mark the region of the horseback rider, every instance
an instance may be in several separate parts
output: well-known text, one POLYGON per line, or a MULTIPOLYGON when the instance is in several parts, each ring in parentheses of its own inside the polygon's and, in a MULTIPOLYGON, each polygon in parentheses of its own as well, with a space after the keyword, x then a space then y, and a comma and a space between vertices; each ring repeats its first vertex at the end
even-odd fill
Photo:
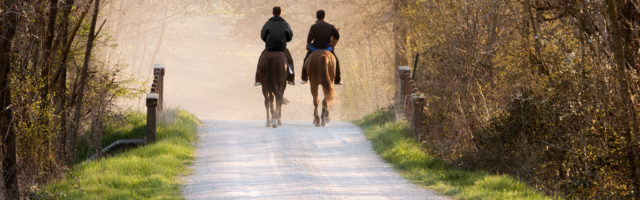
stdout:
MULTIPOLYGON (((288 64, 288 70, 287 82, 291 85, 295 85, 294 81, 294 77, 293 60, 290 52, 286 47, 287 42, 292 41, 293 33, 289 25, 281 16, 281 8, 277 6, 273 8, 273 16, 264 25, 261 31, 261 38, 265 43, 265 51, 282 51, 286 55, 288 64)), ((255 81, 254 86, 260 86, 261 84, 259 74, 256 70, 255 81)))
POLYGON ((324 21, 325 15, 325 10, 318 10, 316 14, 317 20, 315 24, 311 26, 308 36, 307 41, 307 49, 308 51, 304 59, 302 72, 301 77, 302 81, 301 84, 307 84, 308 79, 306 71, 304 64, 311 53, 316 50, 327 50, 331 52, 334 56, 336 60, 336 73, 334 81, 335 85, 342 85, 340 73, 339 60, 335 54, 334 49, 338 41, 340 36, 338 31, 333 25, 328 23, 324 21))

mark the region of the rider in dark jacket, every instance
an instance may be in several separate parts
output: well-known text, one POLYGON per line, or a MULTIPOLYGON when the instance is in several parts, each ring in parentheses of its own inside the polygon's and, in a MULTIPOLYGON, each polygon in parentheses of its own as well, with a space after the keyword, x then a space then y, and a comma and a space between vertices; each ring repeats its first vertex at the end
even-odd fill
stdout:
MULTIPOLYGON (((287 81, 290 85, 294 85, 294 77, 293 60, 289 51, 286 47, 287 42, 292 41, 293 33, 288 23, 281 17, 281 8, 277 6, 273 8, 273 16, 264 25, 261 31, 261 38, 265 43, 265 51, 283 51, 287 58, 289 69, 289 76, 287 77, 287 81)), ((260 78, 258 73, 256 70, 255 81, 254 85, 259 86, 260 84, 260 78)))
POLYGON ((314 50, 319 49, 325 49, 330 51, 334 56, 336 60, 336 75, 334 83, 338 85, 342 85, 340 73, 340 67, 338 58, 335 56, 334 47, 337 43, 340 37, 338 30, 331 24, 324 21, 325 14, 324 10, 319 10, 316 14, 317 20, 315 24, 311 26, 308 36, 307 41, 307 49, 308 51, 304 59, 302 72, 301 76, 302 84, 306 83, 308 78, 306 72, 306 68, 304 65, 308 57, 314 50))

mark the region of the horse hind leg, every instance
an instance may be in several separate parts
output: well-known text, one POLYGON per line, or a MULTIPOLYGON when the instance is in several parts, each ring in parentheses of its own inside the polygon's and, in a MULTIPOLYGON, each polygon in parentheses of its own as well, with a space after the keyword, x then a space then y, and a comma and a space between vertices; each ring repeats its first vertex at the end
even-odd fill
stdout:
POLYGON ((271 126, 270 111, 269 109, 270 105, 269 99, 268 95, 265 95, 265 101, 264 101, 266 113, 266 127, 270 127, 271 126))
POLYGON ((272 93, 269 98, 269 107, 271 114, 271 127, 273 128, 277 128, 277 125, 276 120, 277 114, 274 109, 274 96, 272 93))
POLYGON ((313 122, 315 126, 320 126, 320 118, 318 114, 318 107, 319 103, 318 94, 318 86, 312 84, 310 88, 311 88, 311 92, 313 97, 314 109, 314 122, 313 122))
POLYGON ((281 119, 282 111, 282 106, 283 102, 282 101, 278 101, 277 103, 276 101, 276 105, 277 121, 277 125, 280 126, 282 125, 281 119))
POLYGON ((328 125, 329 123, 329 112, 326 100, 323 100, 322 104, 322 112, 321 117, 322 115, 322 120, 321 125, 324 126, 328 125))

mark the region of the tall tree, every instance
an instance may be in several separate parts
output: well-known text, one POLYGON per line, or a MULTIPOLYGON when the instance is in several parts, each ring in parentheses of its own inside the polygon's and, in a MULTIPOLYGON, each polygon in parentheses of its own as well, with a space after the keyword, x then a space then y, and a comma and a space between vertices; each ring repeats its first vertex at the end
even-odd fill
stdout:
POLYGON ((19 193, 17 174, 16 143, 16 134, 15 130, 12 126, 13 120, 11 104, 11 94, 9 81, 9 77, 11 70, 11 61, 12 41, 16 31, 16 26, 18 18, 18 10, 19 4, 17 0, 8 0, 4 3, 0 4, 0 8, 4 11, 0 14, 0 45, 0 129, 2 136, 2 149, 4 156, 2 168, 2 173, 4 178, 5 194, 5 199, 18 199, 19 193))
POLYGON ((68 148, 69 156, 69 163, 73 163, 75 159, 75 147, 77 143, 78 132, 79 132, 80 121, 82 114, 82 107, 84 95, 84 91, 88 82, 89 75, 88 73, 88 69, 91 57, 92 47, 93 49, 93 43, 96 37, 95 31, 99 10, 100 4, 100 0, 95 0, 94 10, 89 31, 88 36, 85 53, 84 62, 80 74, 80 79, 76 90, 74 90, 73 99, 70 105, 75 105, 75 112, 73 116, 73 123, 70 141, 68 148))
POLYGON ((632 189, 635 198, 640 198, 640 173, 638 173, 639 157, 637 135, 640 130, 638 122, 638 110, 637 102, 634 102, 634 96, 637 92, 633 86, 633 80, 629 74, 633 73, 631 69, 638 69, 640 65, 634 57, 634 55, 639 49, 634 47, 636 42, 633 37, 637 34, 637 27, 633 27, 633 22, 638 22, 637 14, 640 14, 635 8, 631 1, 625 0, 607 0, 607 8, 611 33, 610 39, 611 43, 611 47, 614 52, 614 60, 616 67, 620 92, 624 106, 624 111, 626 116, 628 127, 625 131, 628 145, 628 158, 631 164, 629 172, 633 185, 632 189))
POLYGON ((50 82, 49 79, 49 74, 51 70, 53 63, 54 57, 53 53, 54 48, 53 43, 56 27, 57 26, 56 21, 58 14, 58 0, 50 0, 48 17, 47 25, 47 29, 45 34, 44 49, 44 57, 43 67, 41 73, 41 77, 45 79, 43 87, 41 91, 42 98, 43 102, 47 97, 50 92, 49 89, 50 82))
MULTIPOLYGON (((74 0, 64 0, 62 8, 63 12, 60 23, 62 32, 61 33, 58 40, 61 46, 62 55, 55 74, 50 85, 54 86, 54 101, 56 105, 56 115, 60 117, 59 124, 59 129, 58 133, 61 134, 58 136, 60 145, 59 158, 63 159, 67 154, 65 145, 67 137, 66 130, 68 115, 66 109, 67 97, 66 93, 67 89, 66 83, 67 79, 67 65, 66 65, 68 54, 71 48, 70 41, 73 41, 73 38, 69 38, 69 18, 74 4, 74 0)), ((86 12, 83 13, 77 23, 79 24, 82 22, 86 12)))
POLYGON ((407 48, 407 34, 408 36, 405 18, 403 13, 406 9, 408 4, 407 0, 393 0, 393 7, 395 15, 394 24, 395 57, 395 66, 404 66, 409 64, 406 56, 407 48))

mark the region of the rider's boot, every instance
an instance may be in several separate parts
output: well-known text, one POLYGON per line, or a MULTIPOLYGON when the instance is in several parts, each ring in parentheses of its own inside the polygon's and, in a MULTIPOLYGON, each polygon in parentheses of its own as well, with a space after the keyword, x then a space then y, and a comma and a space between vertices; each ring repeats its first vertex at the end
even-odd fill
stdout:
POLYGON ((295 72, 294 68, 292 55, 288 49, 284 49, 283 52, 284 52, 287 59, 287 83, 290 85, 295 85, 294 79, 295 77, 295 72))
POLYGON ((259 79, 259 75, 258 70, 256 70, 254 86, 260 86, 261 84, 260 80, 259 79))
POLYGON ((339 60, 337 56, 335 56, 335 52, 333 51, 331 51, 333 54, 336 60, 336 66, 335 73, 336 71, 334 82, 335 85, 341 85, 343 84, 341 79, 341 75, 340 64, 339 60))
POLYGON ((302 69, 303 67, 301 74, 301 85, 302 85, 306 84, 308 80, 308 76, 307 76, 305 63, 312 51, 309 50, 306 54, 304 59, 303 60, 303 65, 302 69))
POLYGON ((287 73, 288 74, 287 83, 290 85, 295 86, 294 77, 295 77, 293 71, 293 66, 292 64, 288 64, 288 68, 287 73))

